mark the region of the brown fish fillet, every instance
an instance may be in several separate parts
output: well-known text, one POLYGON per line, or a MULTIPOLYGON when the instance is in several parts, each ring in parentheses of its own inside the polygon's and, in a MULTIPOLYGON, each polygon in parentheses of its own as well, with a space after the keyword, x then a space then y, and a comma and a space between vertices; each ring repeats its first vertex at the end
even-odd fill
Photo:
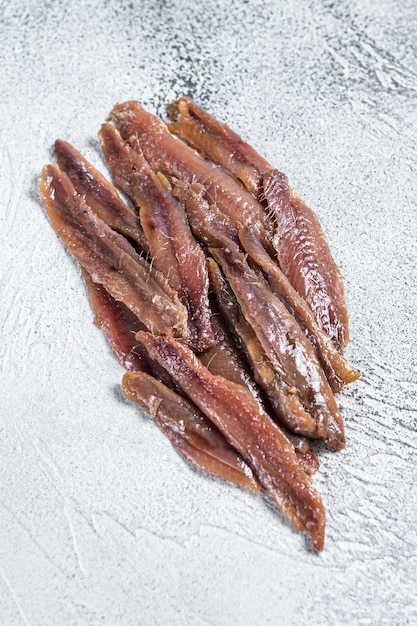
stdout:
POLYGON ((180 302, 175 291, 170 288, 165 278, 137 253, 124 237, 116 233, 97 217, 81 197, 77 195, 68 176, 55 165, 48 165, 43 170, 43 175, 39 187, 42 199, 52 225, 70 252, 96 283, 102 284, 115 299, 122 302, 139 318, 151 332, 173 334, 183 338, 187 337, 187 311, 180 302))
POLYGON ((238 348, 229 330, 225 325, 219 313, 215 312, 213 316, 213 325, 216 335, 216 344, 205 351, 198 354, 198 358, 207 368, 212 374, 221 375, 231 381, 246 386, 254 396, 261 402, 259 390, 253 380, 247 361, 242 353, 238 348))
POLYGON ((105 289, 102 285, 93 282, 87 272, 83 269, 83 274, 86 284, 91 306, 95 316, 94 323, 105 332, 115 355, 122 366, 133 372, 149 372, 149 359, 143 347, 136 341, 135 334, 140 330, 146 330, 146 328, 132 312, 121 302, 114 299, 105 289))
POLYGON ((126 394, 129 399, 136 402, 149 413, 180 454, 198 468, 252 490, 259 491, 260 487, 251 470, 220 433, 201 413, 192 402, 179 395, 172 389, 175 385, 168 373, 157 362, 150 358, 145 349, 135 338, 135 333, 146 328, 121 302, 117 302, 102 286, 92 282, 88 274, 83 270, 83 275, 87 285, 91 305, 95 314, 95 324, 105 331, 113 350, 121 365, 132 372, 141 372, 140 376, 125 377, 123 381, 126 394))
POLYGON ((272 171, 272 167, 255 150, 224 124, 217 120, 189 97, 182 97, 168 106, 168 114, 175 121, 168 125, 170 131, 177 135, 212 161, 220 165, 243 182, 248 189, 258 198, 264 193, 276 219, 278 228, 274 240, 282 269, 298 292, 306 299, 316 317, 317 321, 335 342, 339 349, 343 349, 348 343, 348 316, 340 273, 332 258, 316 215, 298 198, 292 196, 285 176, 277 170, 272 171))
POLYGON ((171 287, 177 291, 181 301, 188 309, 188 321, 191 345, 198 351, 203 351, 216 343, 211 323, 211 315, 208 299, 208 279, 204 253, 191 232, 183 206, 172 196, 168 182, 156 175, 142 155, 137 153, 126 144, 113 126, 106 124, 101 128, 100 139, 104 154, 115 180, 126 180, 135 203, 139 208, 140 221, 148 243, 153 266, 164 274, 171 287), (115 153, 119 156, 113 159, 115 153))
MULTIPOLYGON (((243 315, 254 331, 274 369, 287 389, 287 395, 294 395, 297 403, 305 409, 300 415, 300 428, 308 425, 304 413, 306 412, 312 416, 311 432, 298 431, 305 435, 322 438, 330 448, 342 449, 345 445, 343 420, 336 403, 333 394, 312 346, 295 319, 280 300, 270 290, 254 271, 248 265, 243 254, 236 248, 229 247, 223 250, 216 248, 209 249, 220 266, 241 307, 243 315)), ((297 409, 292 416, 296 422, 299 413, 297 409)))
POLYGON ((290 312, 294 315, 315 349, 333 392, 339 391, 343 385, 357 380, 360 376, 358 372, 348 364, 325 331, 319 326, 310 308, 306 302, 294 288, 279 267, 268 254, 252 229, 245 227, 240 230, 239 237, 244 249, 266 274, 272 292, 280 298, 290 312))
POLYGON ((274 169, 264 177, 264 193, 270 209, 273 213, 276 221, 276 233, 273 239, 273 243, 278 255, 280 267, 293 286, 309 305, 318 323, 335 343, 338 349, 342 351, 348 342, 348 315, 341 274, 330 253, 327 242, 316 215, 298 198, 291 194, 286 177, 274 169))
POLYGON ((252 471, 239 454, 231 447, 223 436, 218 430, 201 412, 194 404, 151 376, 141 372, 135 373, 128 372, 124 375, 122 383, 126 395, 129 400, 136 403, 149 413, 158 426, 171 442, 180 455, 199 469, 248 489, 259 492, 260 486, 252 471))
POLYGON ((244 317, 234 294, 223 278, 215 261, 210 258, 210 280, 212 288, 215 292, 218 305, 223 316, 239 341, 251 365, 255 381, 264 391, 270 403, 275 418, 293 432, 311 437, 315 435, 317 429, 316 422, 312 415, 305 410, 298 396, 282 378, 271 363, 253 329, 244 317))
POLYGON ((239 228, 226 216, 222 213, 215 204, 211 204, 204 198, 204 187, 198 183, 190 183, 182 180, 172 179, 172 193, 184 206, 191 228, 195 236, 202 242, 208 246, 215 244, 217 234, 236 243, 239 243, 239 228))
MULTIPOLYGON (((310 474, 315 473, 320 465, 317 453, 311 450, 307 439, 299 435, 295 437, 294 432, 300 431, 300 422, 304 426, 302 430, 315 431, 315 424, 313 419, 304 409, 294 394, 288 394, 288 387, 281 381, 272 364, 267 357, 263 348, 250 325, 244 318, 238 303, 233 293, 225 281, 216 262, 212 258, 208 258, 211 289, 215 294, 217 304, 229 328, 237 339, 251 366, 254 380, 264 392, 269 402, 269 408, 265 407, 265 403, 253 383, 248 387, 270 415, 278 420, 286 435, 294 445, 300 463, 305 471, 310 474), (298 416, 295 420, 294 415, 298 416)), ((231 380, 223 371, 219 370, 219 374, 231 380)), ((211 373, 216 373, 210 369, 211 373)))
POLYGON ((212 375, 187 347, 174 340, 154 336, 148 333, 139 332, 137 338, 145 347, 151 357, 156 359, 167 369, 183 390, 215 425, 253 470, 261 484, 265 488, 281 511, 297 530, 310 533, 315 550, 322 550, 324 539, 324 509, 320 496, 314 488, 309 477, 300 467, 293 446, 278 427, 260 407, 248 390, 221 377, 212 375))
POLYGON ((136 151, 142 152, 154 171, 159 171, 167 176, 202 184, 206 191, 206 198, 217 205, 220 211, 230 218, 232 222, 240 226, 252 224, 262 239, 266 238, 266 231, 273 226, 268 221, 266 211, 253 196, 233 177, 222 168, 207 162, 192 149, 171 134, 164 123, 160 119, 144 110, 138 102, 132 101, 115 106, 110 116, 124 139, 129 142, 136 151))
POLYGON ((208 159, 220 165, 240 180, 251 193, 258 198, 262 191, 262 178, 271 168, 267 161, 258 154, 255 150, 230 128, 216 119, 203 108, 194 102, 192 98, 185 96, 173 101, 168 107, 168 115, 173 122, 168 124, 169 131, 178 136, 208 159))
POLYGON ((114 230, 136 242, 143 251, 147 252, 147 243, 137 215, 121 199, 116 190, 106 178, 97 170, 70 144, 61 140, 55 140, 55 153, 59 167, 68 175, 77 193, 83 196, 86 202, 96 215, 114 230))

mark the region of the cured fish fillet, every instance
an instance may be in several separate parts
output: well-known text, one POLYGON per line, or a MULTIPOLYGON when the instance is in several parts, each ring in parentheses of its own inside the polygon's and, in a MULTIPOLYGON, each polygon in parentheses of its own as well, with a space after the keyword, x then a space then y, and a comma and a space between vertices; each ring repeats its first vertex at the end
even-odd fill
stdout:
POLYGON ((228 126, 219 121, 188 96, 184 96, 174 101, 168 107, 168 114, 172 122, 167 125, 170 131, 185 141, 208 159, 220 165, 240 180, 251 193, 258 198, 262 191, 262 178, 271 168, 268 162, 262 157, 247 143, 228 126))
POLYGON ((343 449, 345 442, 343 420, 330 387, 312 346, 295 319, 283 304, 248 265, 243 254, 236 248, 210 248, 211 253, 220 266, 242 310, 243 315, 254 331, 274 369, 280 380, 285 399, 281 404, 287 424, 292 424, 291 429, 304 435, 323 439, 330 448, 343 449))
POLYGON ((136 340, 135 335, 139 330, 146 330, 146 328, 134 314, 121 302, 114 299, 105 289, 102 285, 93 282, 87 272, 83 269, 83 275, 87 288, 91 307, 94 313, 94 324, 104 331, 108 338, 113 351, 120 364, 128 370, 135 372, 139 371, 150 372, 149 360, 145 350, 136 340))
POLYGON ((171 122, 166 124, 133 101, 117 104, 99 133, 102 150, 116 186, 127 196, 125 203, 114 186, 70 144, 58 139, 54 145, 58 164, 44 167, 38 189, 53 228, 82 268, 97 326, 104 330, 116 357, 127 371, 122 381, 127 398, 147 411, 181 456, 199 469, 254 491, 265 490, 294 528, 309 534, 316 551, 323 548, 325 518, 323 504, 310 479, 320 464, 311 439, 322 440, 331 448, 339 450, 345 446, 344 423, 333 394, 360 376, 341 354, 348 341, 348 317, 341 275, 332 258, 316 215, 291 191, 286 177, 273 167, 232 130, 186 96, 167 107, 171 122))
POLYGON ((350 383, 358 379, 360 374, 348 364, 343 356, 336 348, 329 336, 318 324, 315 317, 307 303, 294 288, 280 268, 268 254, 251 228, 242 228, 239 233, 240 241, 248 255, 255 261, 266 275, 270 287, 273 293, 279 297, 297 320, 314 347, 333 392, 340 391, 344 384, 350 383))
POLYGON ((343 283, 339 269, 333 261, 327 242, 315 213, 299 198, 291 194, 286 177, 277 170, 273 170, 264 177, 264 192, 269 208, 273 212, 276 224, 276 232, 273 239, 273 244, 277 252, 280 267, 299 294, 305 299, 315 316, 316 320, 334 342, 338 349, 342 351, 349 341, 348 326, 348 316, 343 283))
MULTIPOLYGON (((217 304, 228 326, 235 336, 246 355, 251 366, 254 379, 265 394, 269 402, 268 412, 279 421, 287 436, 294 445, 300 464, 307 473, 312 474, 316 472, 319 466, 318 454, 310 448, 308 441, 305 437, 295 437, 294 432, 300 431, 300 421, 304 412, 307 423, 307 427, 313 428, 311 416, 301 410, 296 397, 292 394, 287 395, 287 390, 266 354, 253 329, 243 316, 236 298, 224 279, 217 264, 213 259, 209 258, 209 272, 211 288, 215 294, 217 304), (295 412, 297 419, 291 419, 295 412)), ((219 370, 220 374, 231 380, 233 380, 219 370)), ((255 394, 261 403, 262 399, 259 394, 255 394)), ((210 368, 211 373, 216 373, 210 368)))
POLYGON ((204 253, 191 232, 183 206, 173 197, 168 182, 154 172, 142 155, 137 153, 124 142, 115 128, 109 124, 104 124, 100 132, 100 139, 104 155, 115 180, 125 179, 130 194, 139 208, 140 222, 146 238, 153 266, 164 274, 171 287, 176 290, 181 301, 188 310, 189 341, 197 351, 203 351, 216 343, 210 319, 211 315, 208 299, 208 278, 204 253))
POLYGON ((84 270, 83 275, 87 285, 91 305, 94 312, 96 325, 104 330, 115 354, 121 364, 134 375, 123 377, 123 387, 128 399, 135 402, 147 411, 181 456, 199 469, 248 489, 258 492, 260 487, 251 470, 220 433, 191 401, 178 394, 174 389, 175 385, 167 372, 157 362, 150 358, 142 344, 138 343, 135 333, 146 328, 122 303, 115 300, 106 291, 103 286, 93 282, 84 270))
POLYGON ((197 239, 208 246, 212 245, 218 235, 235 243, 239 243, 239 227, 222 213, 215 204, 211 204, 205 199, 203 186, 198 183, 189 183, 182 180, 172 179, 172 191, 174 195, 184 206, 191 228, 197 239))
POLYGON ((49 165, 44 167, 39 187, 42 199, 53 228, 71 253, 91 277, 93 281, 102 285, 115 299, 124 303, 145 325, 151 332, 173 334, 184 339, 187 335, 187 311, 179 300, 176 292, 170 288, 164 276, 150 265, 145 259, 138 255, 125 238, 112 230, 95 214, 81 197, 77 195, 67 175, 55 165, 49 165))
POLYGON ((293 286, 309 305, 318 323, 335 343, 341 352, 348 343, 348 315, 340 272, 333 259, 316 215, 303 201, 291 192, 286 176, 274 168, 249 145, 228 127, 219 121, 188 97, 183 97, 169 104, 168 113, 173 122, 168 125, 169 130, 180 137, 207 158, 223 167, 241 181, 256 198, 266 199, 269 210, 274 218, 276 231, 272 239, 281 268, 293 286))
POLYGON ((207 162, 193 150, 171 134, 164 123, 157 117, 145 111, 138 102, 132 101, 115 105, 110 117, 124 139, 137 151, 142 153, 154 171, 159 171, 167 176, 185 180, 191 183, 197 182, 204 186, 207 200, 216 203, 219 210, 238 226, 253 224, 261 238, 265 239, 267 230, 270 226, 264 207, 233 177, 228 174, 224 169, 207 162))
POLYGON ((227 442, 223 436, 218 430, 201 412, 194 404, 148 374, 141 372, 136 373, 128 372, 123 377, 123 388, 127 398, 131 401, 136 403, 149 413, 159 427, 182 457, 199 469, 215 476, 234 483, 244 488, 259 492, 260 486, 252 471, 242 458, 227 442))
POLYGON ((98 217, 114 230, 137 243, 141 250, 147 252, 147 243, 138 217, 133 210, 122 201, 116 190, 99 171, 95 168, 69 143, 59 139, 55 141, 54 150, 60 169, 66 173, 71 181, 76 192, 83 197, 88 205, 98 217))
POLYGON ((183 390, 215 425, 253 470, 260 483, 272 498, 285 517, 300 531, 309 533, 316 551, 322 550, 324 539, 324 509, 320 496, 314 488, 310 478, 300 467, 294 448, 282 431, 259 406, 248 390, 221 377, 212 375, 188 348, 175 340, 162 337, 157 337, 146 332, 139 332, 136 337, 145 347, 150 356, 158 361, 171 375, 183 390))

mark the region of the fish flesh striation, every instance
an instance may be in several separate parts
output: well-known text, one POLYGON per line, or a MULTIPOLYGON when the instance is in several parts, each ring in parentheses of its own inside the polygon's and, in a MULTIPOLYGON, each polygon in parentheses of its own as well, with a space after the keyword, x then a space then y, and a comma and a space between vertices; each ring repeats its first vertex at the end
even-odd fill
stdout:
POLYGON ((341 352, 348 343, 348 317, 343 285, 339 269, 334 261, 317 217, 296 194, 291 193, 286 176, 274 168, 250 146, 227 126, 217 120, 189 97, 182 97, 168 105, 168 114, 172 121, 168 126, 169 130, 213 162, 218 164, 241 181, 258 200, 266 201, 268 211, 274 222, 275 227, 272 242, 278 254, 278 260, 281 268, 293 286, 309 305, 317 322, 335 343, 341 352))
POLYGON ((270 225, 266 212, 259 202, 233 177, 222 168, 208 162, 195 151, 171 134, 164 123, 157 117, 147 112, 137 102, 131 101, 115 106, 110 117, 124 139, 137 151, 142 153, 155 171, 159 171, 169 177, 173 177, 193 183, 199 183, 204 187, 206 197, 211 203, 215 203, 221 212, 225 214, 234 223, 240 226, 252 224, 259 234, 264 238, 270 225))
POLYGON ((115 299, 124 303, 145 325, 151 332, 173 334, 180 337, 187 337, 187 311, 178 298, 178 294, 171 288, 162 274, 152 267, 150 263, 138 254, 125 238, 111 229, 91 210, 82 197, 77 195, 67 175, 55 165, 49 165, 44 168, 39 187, 42 199, 52 225, 70 252, 96 283, 102 284, 115 299))
POLYGON ((249 226, 239 231, 239 239, 244 249, 251 259, 256 262, 265 274, 272 292, 279 297, 286 306, 290 313, 294 315, 315 349, 324 371, 334 392, 340 391, 344 384, 353 382, 359 378, 359 373, 347 363, 344 357, 336 348, 334 343, 317 322, 312 310, 304 299, 292 285, 280 268, 269 255, 254 232, 249 226))
POLYGON ((175 379, 181 387, 207 417, 213 422, 242 457, 254 471, 259 481, 271 496, 278 507, 297 529, 310 532, 314 547, 318 550, 322 549, 324 538, 324 509, 320 496, 313 486, 310 478, 301 468, 292 445, 285 435, 255 401, 247 389, 220 376, 213 376, 186 346, 172 339, 157 337, 146 332, 139 332, 136 337, 145 347, 149 354, 161 364, 175 379))
POLYGON ((138 207, 140 220, 146 239, 153 266, 163 273, 171 287, 177 292, 181 301, 188 310, 188 324, 191 344, 198 351, 203 351, 216 343, 210 319, 211 315, 208 300, 208 277, 204 253, 191 232, 184 208, 172 195, 168 181, 152 170, 142 154, 137 153, 126 144, 113 126, 105 124, 100 131, 100 139, 104 154, 114 179, 126 181, 125 189, 138 207), (117 159, 113 158, 117 151, 117 159))
POLYGON ((58 165, 68 176, 72 183, 76 192, 83 197, 88 205, 98 217, 114 230, 135 242, 141 250, 147 252, 147 242, 136 213, 122 201, 113 185, 95 168, 69 143, 58 139, 55 143, 54 150, 58 165))
POLYGON ((167 124, 169 130, 203 155, 209 160, 220 165, 243 183, 248 190, 258 198, 262 192, 262 178, 271 168, 267 161, 262 157, 247 143, 229 127, 215 118, 191 98, 186 95, 169 104, 167 108, 169 117, 172 121, 167 124))
POLYGON ((87 288, 91 307, 94 313, 94 324, 103 330, 107 336, 113 351, 120 364, 128 370, 134 372, 142 371, 146 373, 150 371, 149 359, 144 348, 136 341, 135 334, 141 330, 147 329, 134 314, 120 301, 115 300, 102 285, 94 282, 84 269, 83 275, 87 288))
POLYGON ((180 455, 197 468, 203 471, 256 492, 260 492, 260 485, 250 468, 236 451, 227 441, 219 431, 192 402, 177 393, 149 374, 142 372, 127 372, 124 376, 122 381, 124 392, 129 400, 136 403, 148 412, 158 426, 171 442, 180 455))
POLYGON ((294 431, 307 436, 322 438, 328 446, 339 450, 345 445, 343 420, 330 387, 313 348, 294 317, 249 266, 244 255, 236 248, 210 248, 211 253, 220 266, 242 310, 243 315, 252 328, 281 383, 285 400, 282 404, 282 411, 285 416, 285 422, 294 431))
POLYGON ((273 170, 264 177, 264 195, 275 218, 276 230, 273 241, 281 268, 300 295, 305 299, 315 316, 318 323, 327 333, 339 350, 343 351, 349 341, 348 324, 348 316, 343 283, 339 269, 333 261, 325 238, 316 215, 301 199, 291 193, 285 176, 277 170, 273 170))
POLYGON ((348 341, 348 318, 341 275, 333 260, 316 215, 291 190, 285 177, 236 134, 188 97, 180 97, 167 108, 171 121, 166 124, 134 101, 117 104, 99 133, 100 145, 113 180, 113 185, 67 141, 55 141, 56 164, 45 165, 39 185, 40 195, 53 228, 82 269, 96 325, 104 330, 116 358, 126 371, 122 381, 126 397, 146 411, 184 459, 198 469, 248 489, 267 494, 294 528, 308 534, 316 551, 323 549, 325 520, 324 505, 310 478, 320 466, 314 439, 337 451, 345 446, 344 423, 333 394, 360 376, 341 354, 348 341))

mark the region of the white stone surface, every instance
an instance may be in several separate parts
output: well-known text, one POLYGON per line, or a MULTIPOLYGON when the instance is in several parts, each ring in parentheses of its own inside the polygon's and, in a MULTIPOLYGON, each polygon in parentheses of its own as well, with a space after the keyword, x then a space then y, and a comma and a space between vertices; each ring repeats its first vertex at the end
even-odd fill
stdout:
POLYGON ((0 7, 0 191, 1 326, 0 489, 0 622, 1 626, 179 625, 417 624, 416 388, 417 228, 416 136, 417 110, 416 0, 250 0, 94 1, 1 0, 0 7), (133 98, 162 115, 166 102, 186 92, 233 127, 290 177, 290 182, 319 215, 345 279, 351 314, 350 360, 363 372, 362 380, 339 396, 347 427, 347 449, 339 454, 324 452, 316 481, 327 507, 327 535, 324 553, 318 556, 307 550, 304 540, 258 497, 198 474, 184 464, 154 425, 123 398, 120 386, 122 371, 112 356, 103 335, 94 326, 79 270, 50 228, 38 198, 36 183, 56 136, 69 141, 101 168, 95 133, 115 102, 133 98))

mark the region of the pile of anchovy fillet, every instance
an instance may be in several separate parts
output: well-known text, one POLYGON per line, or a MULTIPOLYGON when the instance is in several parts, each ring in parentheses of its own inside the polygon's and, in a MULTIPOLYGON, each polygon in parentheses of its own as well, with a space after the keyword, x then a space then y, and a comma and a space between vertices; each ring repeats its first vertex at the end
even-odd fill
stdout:
POLYGON ((316 550, 323 549, 325 516, 321 498, 310 478, 318 468, 318 454, 311 446, 312 440, 322 440, 330 449, 341 450, 345 443, 343 420, 333 395, 360 375, 346 361, 342 353, 348 341, 348 317, 341 277, 314 212, 289 187, 287 179, 230 129, 186 96, 168 105, 169 124, 146 111, 135 101, 117 104, 99 133, 102 151, 113 179, 114 186, 69 144, 58 139, 55 144, 56 163, 45 166, 39 188, 52 227, 82 267, 97 325, 104 329, 116 356, 126 369, 122 384, 127 398, 145 408, 179 453, 188 461, 204 471, 258 492, 262 489, 297 530, 308 533, 316 550), (124 202, 116 187, 128 198, 124 202))

